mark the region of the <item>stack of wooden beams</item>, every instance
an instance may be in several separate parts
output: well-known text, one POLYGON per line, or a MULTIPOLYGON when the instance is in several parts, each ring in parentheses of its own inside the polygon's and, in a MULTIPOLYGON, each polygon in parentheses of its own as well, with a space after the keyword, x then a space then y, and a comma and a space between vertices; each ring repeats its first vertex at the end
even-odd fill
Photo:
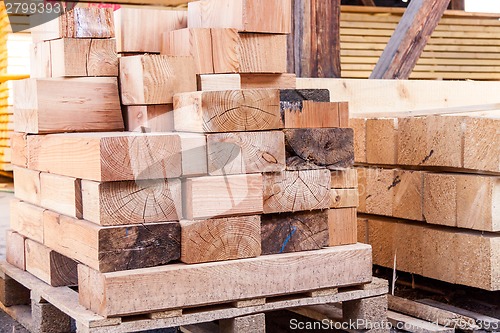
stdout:
MULTIPOLYGON (((33 46, 34 78, 18 82, 15 91, 16 134, 13 138, 16 200, 12 203, 7 261, 54 286, 78 284, 80 303, 101 316, 109 317, 166 311, 163 316, 180 315, 177 309, 319 290, 331 292, 338 287, 363 284, 371 281, 371 248, 356 242, 357 175, 354 166, 353 129, 348 127, 348 103, 331 102, 327 89, 295 90, 295 76, 286 73, 286 34, 290 29, 290 0, 205 0, 189 4, 188 28, 167 31, 163 38, 162 54, 143 54, 150 46, 135 49, 122 40, 121 57, 116 54, 112 14, 109 9, 77 8, 56 20, 58 26, 33 46), (130 131, 123 132, 120 98, 130 131)), ((156 21, 158 25, 178 28, 179 14, 156 21)))
POLYGON ((396 118, 351 119, 360 137, 358 142, 364 142, 358 151, 357 161, 366 165, 358 169, 360 196, 359 212, 371 215, 360 215, 360 239, 368 241, 374 247, 374 263, 392 268, 396 256, 396 268, 405 271, 449 282, 491 290, 500 290, 500 213, 499 209, 500 195, 500 138, 498 130, 500 126, 500 111, 486 111, 481 112, 396 118))

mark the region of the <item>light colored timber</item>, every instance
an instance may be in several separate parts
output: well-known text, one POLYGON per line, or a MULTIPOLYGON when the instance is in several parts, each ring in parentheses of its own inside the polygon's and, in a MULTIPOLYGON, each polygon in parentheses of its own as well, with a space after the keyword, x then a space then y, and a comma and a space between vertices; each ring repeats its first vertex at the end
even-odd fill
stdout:
POLYGON ((368 119, 366 122, 366 153, 367 163, 374 164, 381 164, 392 165, 397 164, 397 148, 398 120, 394 118, 382 118, 378 119, 368 119))
POLYGON ((33 42, 37 42, 67 37, 68 38, 113 38, 115 34, 113 19, 113 12, 112 8, 107 8, 89 7, 83 4, 77 5, 73 10, 68 11, 64 14, 59 16, 52 20, 47 22, 37 15, 30 16, 30 25, 34 27, 31 31, 33 42))
POLYGON ((498 207, 498 202, 500 199, 500 178, 488 176, 459 174, 429 174, 424 174, 424 194, 423 198, 424 206, 424 212, 427 223, 438 224, 485 231, 500 231, 500 223, 498 207))
MULTIPOLYGON (((287 70, 286 35, 258 34, 243 33, 239 35, 240 39, 240 54, 237 55, 239 65, 235 70, 241 73, 286 73, 287 70)), ((232 69, 224 66, 220 69, 217 67, 220 57, 216 52, 214 58, 215 66, 214 68, 215 72, 223 71, 232 69)), ((214 38, 214 51, 220 51, 225 44, 219 45, 214 38)))
POLYGON ((329 208, 330 202, 330 186, 331 176, 329 171, 325 169, 320 169, 316 170, 290 171, 285 171, 278 173, 267 173, 263 175, 264 203, 264 213, 274 213, 303 211, 329 208))
POLYGON ((328 212, 329 246, 334 246, 351 244, 355 244, 357 241, 357 229, 356 208, 345 208, 329 209, 328 212))
POLYGON ((331 200, 329 208, 349 208, 351 207, 356 208, 358 205, 358 189, 330 189, 330 196, 331 200))
POLYGON ((80 179, 52 174, 42 172, 44 173, 40 173, 40 186, 41 190, 40 201, 40 205, 45 208, 50 209, 56 212, 73 217, 82 218, 82 201, 81 184, 80 179))
POLYGON ((107 76, 118 76, 118 60, 116 52, 116 43, 114 39, 89 39, 67 38, 63 38, 46 42, 50 44, 51 74, 49 77, 83 77, 88 76, 92 77, 107 76))
POLYGON ((349 127, 353 128, 354 134, 354 158, 355 162, 362 163, 367 163, 366 146, 366 119, 362 118, 349 118, 349 127))
POLYGON ((241 83, 241 78, 239 74, 207 74, 203 75, 197 75, 197 85, 199 91, 210 91, 233 90, 237 90, 242 88, 241 83))
POLYGON ((31 44, 30 63, 30 78, 47 78, 52 77, 51 50, 50 47, 50 42, 40 42, 31 44))
POLYGON ((161 105, 123 106, 124 111, 125 129, 131 132, 169 132, 174 130, 173 110, 173 104, 165 104, 161 105))
POLYGON ((87 78, 55 79, 27 79, 14 82, 14 96, 15 130, 19 132, 34 133, 48 133, 86 131, 109 131, 120 130, 124 129, 118 93, 118 84, 116 78, 107 78, 103 77, 95 78, 86 77, 87 78))
POLYGON ((174 97, 174 116, 175 128, 178 131, 197 132, 205 132, 209 133, 218 132, 248 131, 280 129, 282 126, 279 103, 279 91, 272 89, 256 89, 254 90, 233 90, 219 91, 197 92, 179 94, 174 97))
POLYGON ((454 333, 456 329, 443 326, 437 325, 428 321, 423 320, 419 319, 396 312, 392 311, 388 311, 387 316, 388 316, 388 320, 392 325, 402 327, 406 327, 416 333, 454 333))
POLYGON ((12 230, 23 236, 42 243, 44 242, 44 233, 43 216, 45 209, 32 205, 28 203, 13 199, 10 203, 10 226, 12 230))
POLYGON ((416 317, 432 323, 452 328, 456 328, 472 330, 480 328, 476 324, 474 319, 446 310, 445 310, 396 296, 388 295, 388 303, 389 309, 395 311, 416 317))
POLYGON ((466 118, 465 124, 464 145, 463 167, 468 169, 483 170, 487 170, 495 172, 500 172, 500 134, 498 130, 500 126, 500 119, 485 119, 474 117, 466 118))
POLYGON ((82 180, 81 185, 82 190, 83 218, 88 221, 105 226, 152 223, 157 222, 177 221, 182 217, 181 188, 181 183, 179 179, 154 179, 152 180, 122 181, 120 182, 105 182, 101 183, 87 180, 82 180))
POLYGON ((67 257, 84 264, 96 270, 104 272, 126 270, 161 265, 180 258, 180 227, 178 222, 169 222, 141 225, 134 225, 103 227, 84 220, 80 220, 57 214, 47 210, 44 214, 44 244, 48 247, 67 257))
POLYGON ((26 238, 20 234, 16 232, 11 230, 7 230, 6 237, 6 261, 12 265, 22 270, 26 270, 25 261, 25 257, 24 246, 26 238))
POLYGON ((240 74, 241 81, 241 85, 242 89, 255 89, 259 88, 278 89, 296 89, 296 78, 295 74, 287 73, 278 74, 245 73, 240 74))
POLYGON ((346 169, 339 169, 331 171, 331 188, 336 189, 358 189, 358 177, 356 169, 352 168, 346 169))
POLYGON ((186 177, 191 176, 203 176, 208 174, 208 161, 207 157, 208 151, 207 138, 204 134, 190 133, 178 132, 175 134, 179 135, 181 142, 182 168, 182 176, 186 177))
POLYGON ((176 57, 161 55, 137 55, 137 56, 120 57, 120 78, 122 102, 125 105, 136 105, 165 104, 172 103, 174 94, 196 90, 196 84, 195 67, 193 62, 193 58, 181 56, 176 57))
POLYGON ((261 254, 260 219, 259 215, 243 217, 233 217, 195 221, 181 221, 181 261, 185 263, 190 264, 246 258, 256 257, 261 254))
POLYGON ((498 96, 496 92, 500 89, 500 83, 496 82, 476 81, 448 81, 426 80, 380 80, 297 78, 297 87, 301 89, 313 88, 326 89, 330 91, 331 101, 343 101, 349 103, 349 109, 352 117, 374 116, 372 115, 386 116, 391 113, 399 113, 404 112, 408 115, 412 115, 418 111, 460 107, 477 105, 498 104, 498 96))
POLYGON ((27 141, 27 135, 24 133, 18 133, 14 132, 11 136, 10 145, 12 150, 11 163, 18 166, 26 168, 28 160, 27 141))
POLYGON ((183 184, 183 192, 184 218, 191 220, 218 217, 240 215, 249 215, 262 213, 263 208, 262 189, 262 174, 249 174, 247 175, 209 176, 207 177, 187 178, 183 184))
POLYGON ((14 183, 15 181, 14 192, 16 198, 36 205, 40 205, 41 197, 40 175, 40 171, 31 170, 15 166, 13 167, 14 183))
POLYGON ((496 234, 470 231, 454 228, 437 227, 424 224, 414 224, 407 221, 387 220, 376 218, 370 218, 364 221, 360 220, 360 224, 368 224, 366 230, 368 234, 360 234, 357 239, 365 241, 365 237, 373 247, 373 258, 374 264, 394 268, 394 256, 397 255, 397 262, 396 269, 451 283, 469 286, 487 290, 499 290, 500 286, 498 282, 500 274, 499 267, 500 254, 498 252, 500 239, 496 234))
POLYGON ((248 132, 207 134, 208 170, 210 175, 216 175, 239 174, 265 172, 279 172, 285 170, 285 140, 282 131, 271 131, 267 132, 248 132))
POLYGON ((371 271, 370 248, 365 245, 358 244, 342 247, 337 247, 313 251, 265 256, 249 259, 194 265, 173 264, 161 267, 130 271, 125 274, 121 272, 102 274, 79 265, 80 303, 101 315, 108 316, 146 312, 163 309, 225 302, 319 289, 364 283, 371 281, 371 271), (128 288, 139 281, 145 288, 128 288), (176 289, 160 287, 172 283, 176 284, 176 289), (317 273, 311 278, 310 271, 314 266, 317 273), (345 274, 345 270, 350 270, 351 274, 345 274), (283 276, 289 276, 288 280, 283 280, 283 276), (226 288, 230 283, 234 288, 226 288), (184 293, 179 290, 191 290, 184 293), (341 273, 339 267, 344 267, 341 273))
POLYGON ((185 28, 187 27, 187 13, 184 11, 175 11, 164 8, 149 8, 144 7, 123 7, 114 11, 114 20, 116 27, 117 52, 122 53, 159 53, 162 45, 162 34, 174 30, 185 28))
POLYGON ((262 215, 261 231, 262 245, 262 255, 315 250, 328 246, 329 229, 328 222, 328 210, 317 210, 291 213, 267 214, 262 215))
POLYGON ((214 73, 213 46, 211 29, 202 28, 200 29, 182 29, 169 32, 163 34, 163 40, 161 54, 171 56, 189 56, 194 59, 195 71, 196 74, 209 74, 214 73))
POLYGON ((77 262, 76 262, 37 242, 27 239, 25 243, 26 265, 26 270, 41 280, 50 285, 56 287, 72 285, 78 285, 77 262))
POLYGON ((170 133, 161 133, 149 134, 111 132, 107 133, 83 133, 53 134, 42 136, 28 136, 29 157, 28 168, 83 179, 98 181, 109 181, 147 179, 173 178, 181 175, 180 137, 170 133))
POLYGON ((291 0, 238 0, 234 1, 230 0, 204 0, 199 2, 189 3, 188 8, 189 17, 188 24, 188 28, 233 28, 242 31, 262 33, 286 34, 291 32, 291 0), (219 9, 224 7, 224 12, 219 9))

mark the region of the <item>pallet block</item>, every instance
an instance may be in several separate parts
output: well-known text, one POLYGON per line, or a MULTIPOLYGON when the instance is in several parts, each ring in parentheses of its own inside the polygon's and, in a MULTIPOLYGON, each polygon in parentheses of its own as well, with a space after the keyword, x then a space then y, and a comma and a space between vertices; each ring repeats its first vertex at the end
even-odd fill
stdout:
MULTIPOLYGON (((215 307, 201 307, 193 309, 153 312, 141 316, 104 318, 91 311, 87 310, 78 303, 78 293, 67 287, 55 288, 47 285, 31 275, 5 263, 0 263, 2 272, 5 278, 17 283, 19 288, 25 291, 27 305, 30 301, 29 297, 30 291, 34 295, 32 305, 38 306, 42 304, 46 306, 51 306, 60 311, 57 315, 46 313, 44 317, 46 321, 53 324, 52 331, 68 332, 65 322, 73 319, 79 332, 86 333, 98 333, 106 330, 121 333, 181 326, 190 328, 194 324, 209 322, 218 319, 235 318, 277 310, 297 307, 324 306, 320 304, 345 302, 363 298, 370 298, 386 294, 388 290, 387 283, 375 278, 372 283, 364 285, 353 282, 351 286, 335 288, 339 292, 332 292, 331 288, 315 290, 310 292, 263 298, 255 298, 247 300, 222 304, 215 307), (237 306, 239 302, 243 306, 237 306)), ((32 319, 34 311, 40 311, 29 307, 29 305, 4 307, 0 304, 1 308, 23 325, 34 330, 41 327, 37 321, 32 319)), ((15 297, 15 290, 7 288, 7 294, 15 297)), ((5 281, 0 278, 0 285, 5 281)), ((334 309, 330 305, 328 309, 334 309)))
POLYGON ((185 263, 190 264, 238 259, 256 257, 261 254, 260 219, 259 215, 235 217, 194 221, 181 220, 181 261, 185 263))
POLYGON ((29 159, 28 166, 31 169, 83 179, 97 181, 141 180, 148 179, 173 178, 181 176, 181 145, 179 136, 171 133, 153 133, 110 132, 106 133, 77 133, 53 134, 42 136, 28 136, 29 159))
POLYGON ((286 34, 291 32, 291 0, 238 0, 234 1, 230 0, 203 0, 188 4, 188 28, 233 28, 239 31, 280 34, 286 34))
POLYGON ((16 119, 15 126, 15 131, 37 134, 46 133, 96 131, 118 131, 124 129, 118 93, 118 83, 116 78, 95 77, 95 78, 85 78, 53 79, 25 79, 14 82, 14 111, 16 119))
POLYGON ((157 310, 175 309, 180 307, 219 303, 268 296, 365 283, 371 281, 371 263, 369 259, 370 247, 358 244, 299 253, 272 255, 240 260, 192 265, 177 264, 140 270, 130 271, 125 275, 119 272, 101 274, 82 265, 79 266, 79 296, 81 304, 104 316, 108 317, 127 314, 150 312, 157 310), (163 288, 159 286, 176 282, 176 288, 163 288), (139 281, 145 288, 128 288, 139 281), (317 273, 311 278, 310 271, 314 266, 317 273), (206 293, 208 285, 213 292, 206 293), (185 293, 179 291, 184 289, 191 291, 185 293), (282 276, 289 276, 289 279, 283 280, 282 276), (232 284, 233 288, 227 288, 228 283, 232 284), (95 287, 99 286, 99 292, 95 292, 95 287), (353 270, 351 274, 344 273, 353 270), (252 287, 246 288, 249 283, 252 287), (147 298, 143 297, 147 293, 147 298))
POLYGON ((173 96, 178 93, 187 92, 196 90, 196 77, 195 68, 192 57, 156 55, 135 55, 137 56, 120 57, 120 76, 121 100, 123 105, 139 105, 162 104, 168 104, 173 102, 173 96))

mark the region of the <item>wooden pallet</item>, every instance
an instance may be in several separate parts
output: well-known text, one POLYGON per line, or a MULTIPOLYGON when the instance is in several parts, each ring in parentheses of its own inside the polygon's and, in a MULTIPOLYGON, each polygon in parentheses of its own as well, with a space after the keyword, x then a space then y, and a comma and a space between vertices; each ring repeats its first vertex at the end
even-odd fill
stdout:
POLYGON ((276 310, 322 304, 354 301, 360 299, 380 296, 386 294, 388 290, 387 282, 378 278, 369 284, 281 296, 264 298, 209 306, 132 316, 112 318, 104 318, 86 309, 79 304, 77 292, 68 287, 52 287, 39 280, 28 273, 14 267, 8 263, 0 262, 1 282, 0 298, 5 304, 0 303, 0 308, 11 316, 32 332, 45 332, 46 327, 51 326, 52 332, 64 332, 64 325, 71 323, 71 319, 76 322, 77 333, 132 332, 188 325, 244 316, 276 310), (63 326, 57 331, 53 326, 56 322, 63 326), (18 301, 12 302, 14 294, 18 301))

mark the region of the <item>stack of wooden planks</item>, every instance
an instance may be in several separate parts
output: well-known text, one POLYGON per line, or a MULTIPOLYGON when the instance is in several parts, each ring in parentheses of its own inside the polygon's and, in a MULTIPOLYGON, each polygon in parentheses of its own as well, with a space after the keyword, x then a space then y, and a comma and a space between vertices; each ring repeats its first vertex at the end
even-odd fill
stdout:
MULTIPOLYGON (((500 63, 497 56, 500 49, 500 24, 498 14, 492 14, 470 13, 462 11, 448 10, 441 19, 426 46, 410 77, 414 79, 483 80, 498 80, 500 76, 500 63)), ((340 25, 341 69, 343 78, 365 78, 369 77, 402 16, 405 8, 342 6, 340 25)))
MULTIPOLYGON (((17 82, 15 93, 16 132, 12 142, 16 198, 11 207, 11 229, 8 236, 8 262, 55 286, 78 285, 80 304, 102 316, 111 317, 150 313, 161 317, 182 315, 179 309, 239 301, 263 302, 264 297, 317 291, 334 293, 338 287, 366 284, 371 281, 371 248, 356 241, 357 173, 354 166, 354 132, 348 125, 348 103, 330 102, 329 90, 315 89, 295 90, 295 76, 286 73, 286 35, 290 29, 290 0, 206 0, 191 3, 188 12, 188 28, 178 29, 179 15, 161 16, 155 24, 165 30, 161 54, 145 53, 157 46, 132 47, 127 25, 121 20, 122 42, 115 41, 112 12, 108 9, 78 7, 56 20, 58 26, 33 46, 33 78, 17 82), (128 131, 124 131, 120 101, 123 107, 128 131), (117 56, 115 43, 121 44, 122 56, 117 56)), ((121 19, 143 14, 121 12, 121 19)))
POLYGON ((490 290, 500 290, 500 270, 500 114, 497 94, 498 82, 440 82, 336 80, 330 84, 306 79, 300 87, 329 86, 333 97, 347 100, 365 98, 353 104, 351 124, 355 131, 355 157, 358 168, 359 194, 359 240, 372 244, 375 264, 392 268, 448 282, 490 290), (492 104, 480 105, 481 101, 492 104), (433 103, 438 109, 430 108, 433 103))

